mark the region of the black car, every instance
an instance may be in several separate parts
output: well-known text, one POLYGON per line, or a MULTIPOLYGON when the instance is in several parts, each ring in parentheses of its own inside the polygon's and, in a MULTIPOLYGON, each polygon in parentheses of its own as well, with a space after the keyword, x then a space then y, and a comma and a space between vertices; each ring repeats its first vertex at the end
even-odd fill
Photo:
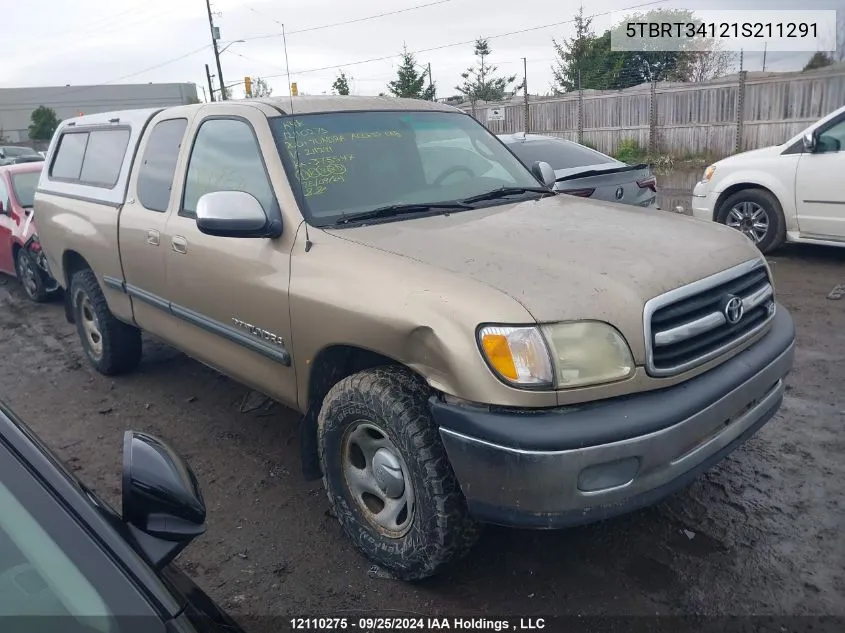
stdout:
POLYGON ((0 165, 5 165, 29 162, 39 162, 44 161, 44 157, 40 153, 33 149, 28 147, 10 146, 0 146, 0 165))
POLYGON ((206 508, 198 483, 190 467, 166 444, 147 434, 130 431, 125 432, 123 450, 122 514, 118 514, 80 482, 12 411, 0 402, 0 629, 5 633, 55 632, 68 633, 243 633, 241 627, 171 562, 191 541, 205 531, 206 508))

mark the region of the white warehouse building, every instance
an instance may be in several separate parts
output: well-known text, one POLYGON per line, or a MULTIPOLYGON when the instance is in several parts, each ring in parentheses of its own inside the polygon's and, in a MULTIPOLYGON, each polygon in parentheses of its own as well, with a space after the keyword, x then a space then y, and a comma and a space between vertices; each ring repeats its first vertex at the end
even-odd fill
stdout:
POLYGON ((31 122, 31 113, 41 105, 54 109, 60 120, 86 114, 93 114, 117 110, 172 106, 198 102, 197 87, 192 83, 148 83, 144 84, 127 84, 43 87, 0 88, 0 138, 6 143, 29 143, 28 129, 31 122))

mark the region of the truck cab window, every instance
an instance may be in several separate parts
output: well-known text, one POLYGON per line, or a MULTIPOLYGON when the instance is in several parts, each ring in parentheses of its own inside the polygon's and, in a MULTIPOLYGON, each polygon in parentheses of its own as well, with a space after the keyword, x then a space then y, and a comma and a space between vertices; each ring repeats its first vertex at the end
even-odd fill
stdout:
POLYGON ((274 205, 274 194, 268 179, 258 143, 251 127, 244 121, 232 119, 211 119, 204 122, 197 133, 188 164, 181 215, 194 216, 199 198, 204 194, 219 191, 243 191, 253 195, 267 212, 274 205))
POLYGON ((187 119, 180 118, 160 121, 152 130, 144 154, 138 177, 137 196, 141 205, 148 210, 166 212, 169 205, 178 157, 187 125, 187 119))

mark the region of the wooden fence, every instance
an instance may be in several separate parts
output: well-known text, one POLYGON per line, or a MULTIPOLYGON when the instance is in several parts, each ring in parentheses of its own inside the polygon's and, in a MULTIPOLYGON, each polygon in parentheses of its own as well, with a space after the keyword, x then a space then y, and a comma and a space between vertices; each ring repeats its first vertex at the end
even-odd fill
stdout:
MULTIPOLYGON (((845 66, 799 73, 748 73, 703 83, 663 83, 645 84, 624 90, 575 92, 559 98, 529 101, 529 132, 556 136, 587 143, 606 153, 614 154, 621 140, 635 140, 640 147, 680 157, 702 155, 725 156, 735 152, 782 143, 815 121, 845 104, 845 66)), ((475 108, 465 107, 494 133, 511 133, 525 131, 524 103, 515 101, 500 104, 478 103, 475 108), (488 111, 493 106, 504 111, 504 121, 488 121, 488 111)))

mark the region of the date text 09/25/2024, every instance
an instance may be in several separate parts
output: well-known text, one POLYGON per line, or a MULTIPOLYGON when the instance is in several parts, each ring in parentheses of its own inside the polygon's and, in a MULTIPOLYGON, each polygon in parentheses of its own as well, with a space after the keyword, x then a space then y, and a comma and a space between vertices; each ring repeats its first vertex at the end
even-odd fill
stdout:
POLYGON ((472 631, 486 630, 491 631, 538 631, 546 628, 546 619, 533 617, 502 619, 455 617, 365 617, 352 618, 348 617, 295 617, 290 619, 291 629, 295 631, 333 631, 352 630, 364 632, 391 631, 441 631, 445 630, 472 631))

